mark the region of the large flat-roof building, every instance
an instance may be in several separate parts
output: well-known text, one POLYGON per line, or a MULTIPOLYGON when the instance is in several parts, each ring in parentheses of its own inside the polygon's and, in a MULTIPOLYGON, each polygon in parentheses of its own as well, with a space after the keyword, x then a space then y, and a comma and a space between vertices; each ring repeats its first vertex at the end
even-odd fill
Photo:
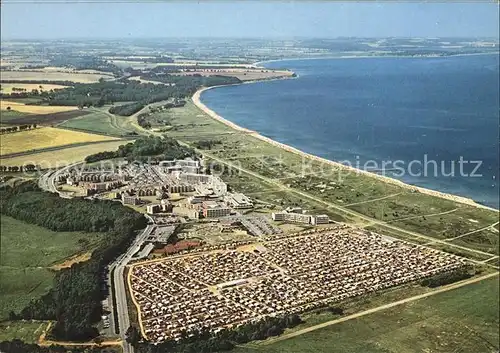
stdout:
POLYGON ((212 201, 204 201, 202 204, 201 211, 202 209, 202 215, 206 218, 214 218, 227 216, 231 213, 231 209, 223 204, 218 202, 212 201))
POLYGON ((253 207, 253 203, 250 198, 245 195, 241 193, 229 193, 225 195, 224 200, 228 205, 234 209, 246 209, 251 208, 253 207))
POLYGON ((163 161, 159 162, 159 166, 161 167, 162 171, 169 174, 175 172, 180 172, 197 174, 197 173, 201 172, 201 165, 199 161, 190 159, 191 158, 187 158, 182 160, 171 160, 163 161))
POLYGON ((315 215, 311 216, 311 223, 312 225, 327 224, 330 222, 329 216, 324 214, 322 215, 315 215))
POLYGON ((313 215, 302 213, 300 213, 283 211, 281 212, 274 212, 270 215, 274 221, 281 221, 295 223, 309 224, 316 225, 323 224, 327 224, 331 221, 327 215, 313 215))
POLYGON ((139 198, 138 198, 135 196, 131 196, 124 194, 122 194, 122 202, 123 204, 134 205, 138 205, 139 203, 139 198))

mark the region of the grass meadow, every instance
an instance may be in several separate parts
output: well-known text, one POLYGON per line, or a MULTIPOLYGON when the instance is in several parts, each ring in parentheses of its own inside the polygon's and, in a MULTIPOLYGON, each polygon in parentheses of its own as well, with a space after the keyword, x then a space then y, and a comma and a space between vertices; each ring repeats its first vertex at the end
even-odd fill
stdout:
POLYGON ((94 247, 99 240, 100 235, 96 233, 68 232, 54 232, 44 228, 22 222, 7 216, 1 215, 0 262, 0 319, 5 319, 11 310, 19 311, 33 299, 41 296, 51 288, 55 273, 50 267, 77 253, 89 250, 94 247))
POLYGON ((433 296, 327 327, 285 340, 276 342, 258 342, 236 349, 235 353, 265 352, 270 353, 401 353, 426 352, 441 353, 461 352, 465 353, 496 352, 499 348, 499 283, 497 277, 433 296))

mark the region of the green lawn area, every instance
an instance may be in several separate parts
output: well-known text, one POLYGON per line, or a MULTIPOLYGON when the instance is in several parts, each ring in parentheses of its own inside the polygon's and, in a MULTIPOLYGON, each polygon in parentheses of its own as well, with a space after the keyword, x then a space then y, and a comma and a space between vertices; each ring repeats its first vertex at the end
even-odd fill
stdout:
POLYGON ((116 135, 123 136, 121 135, 127 134, 128 131, 120 127, 115 121, 121 117, 116 117, 104 111, 96 110, 89 114, 66 121, 58 126, 70 128, 92 132, 116 135))
POLYGON ((21 269, 28 267, 47 267, 64 259, 72 255, 91 248, 99 238, 99 234, 95 233, 71 232, 55 232, 38 226, 25 223, 4 215, 1 215, 1 235, 0 264, 2 267, 17 268, 21 269))
POLYGON ((36 343, 39 337, 47 326, 47 322, 39 321, 16 321, 10 322, 0 322, 0 341, 6 341, 10 340, 19 339, 27 343, 36 343))
POLYGON ((384 353, 439 352, 448 353, 455 352, 470 353, 497 352, 499 347, 499 306, 498 302, 499 288, 498 276, 496 278, 483 281, 393 308, 324 328, 299 336, 267 345, 260 342, 249 344, 247 348, 237 348, 236 353, 264 352, 269 353, 309 353, 333 352, 346 353, 384 353))
POLYGON ((490 229, 486 229, 481 231, 471 234, 465 236, 458 239, 452 240, 451 243, 471 248, 474 248, 486 252, 498 255, 499 253, 499 233, 490 229))
POLYGON ((96 233, 68 232, 54 232, 44 228, 22 222, 6 216, 2 215, 1 220, 0 277, 0 319, 5 319, 10 311, 19 311, 33 299, 41 296, 51 288, 55 272, 49 268, 52 264, 60 262, 74 254, 89 250, 96 244, 100 235, 96 233))

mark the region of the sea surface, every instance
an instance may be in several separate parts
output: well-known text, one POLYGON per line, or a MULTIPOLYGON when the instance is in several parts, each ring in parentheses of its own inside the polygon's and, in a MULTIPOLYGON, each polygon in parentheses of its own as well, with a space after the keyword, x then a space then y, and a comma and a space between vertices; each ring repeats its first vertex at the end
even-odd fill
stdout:
POLYGON ((411 184, 467 197, 495 208, 499 208, 499 59, 498 54, 431 58, 370 58, 291 60, 263 63, 266 68, 288 68, 297 73, 298 79, 278 80, 217 88, 204 92, 201 97, 202 102, 223 117, 241 126, 257 131, 261 134, 309 153, 373 171, 380 169, 385 161, 385 174, 411 184))

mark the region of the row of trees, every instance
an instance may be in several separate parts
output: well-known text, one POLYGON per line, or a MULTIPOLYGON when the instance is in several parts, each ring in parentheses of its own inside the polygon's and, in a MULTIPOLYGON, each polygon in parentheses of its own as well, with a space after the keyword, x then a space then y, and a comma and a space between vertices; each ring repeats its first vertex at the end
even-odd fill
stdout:
POLYGON ((148 137, 140 137, 133 143, 119 146, 118 150, 113 152, 110 151, 97 153, 86 157, 85 160, 87 163, 91 163, 106 159, 119 158, 124 158, 130 161, 146 161, 150 159, 157 160, 163 160, 180 159, 188 157, 195 157, 196 155, 193 149, 179 144, 176 140, 169 137, 148 137))
POLYGON ((136 342, 137 335, 134 335, 133 330, 128 330, 128 340, 131 344, 136 345, 138 353, 161 353, 165 352, 176 353, 203 353, 227 351, 233 349, 236 344, 243 344, 252 341, 259 340, 263 340, 269 337, 276 336, 282 334, 286 328, 291 328, 296 326, 303 322, 298 315, 294 314, 281 317, 269 317, 254 323, 243 325, 235 329, 227 329, 215 334, 207 330, 202 331, 191 337, 185 336, 178 341, 173 340, 154 345, 136 342))
MULTIPOLYGON (((58 345, 42 346, 35 344, 26 343, 18 339, 10 341, 6 341, 0 342, 0 352, 7 353, 68 353, 68 348, 63 346, 58 345)), ((70 353, 113 353, 117 351, 112 348, 106 347, 71 347, 70 353)))
POLYGON ((109 110, 110 113, 122 116, 129 116, 134 114, 144 108, 145 104, 141 102, 134 102, 136 103, 132 103, 121 105, 111 107, 109 110))
POLYGON ((89 201, 78 199, 63 199, 54 194, 41 191, 34 182, 27 182, 13 187, 7 186, 0 189, 0 208, 2 213, 25 222, 42 226, 55 231, 105 232, 104 236, 88 261, 75 264, 71 267, 58 272, 51 290, 41 298, 35 299, 19 313, 10 312, 11 320, 21 319, 56 320, 50 336, 58 340, 90 340, 99 334, 93 325, 100 320, 102 312, 101 302, 107 294, 101 289, 106 287, 102 281, 106 266, 127 249, 138 230, 144 228, 147 222, 143 215, 119 204, 111 201, 97 200, 89 201))
POLYGON ((74 84, 72 81, 54 80, 6 80, 2 79, 1 81, 0 79, 0 84, 2 83, 17 84, 37 84, 41 85, 46 84, 50 84, 61 85, 70 87, 74 84))
POLYGON ((17 166, 10 166, 0 165, 0 171, 3 172, 32 172, 37 170, 37 166, 36 166, 33 164, 25 164, 27 165, 17 166))
POLYGON ((34 129, 37 127, 37 124, 29 124, 25 125, 16 126, 1 128, 0 130, 0 134, 9 133, 34 129))
POLYGON ((428 278, 422 280, 420 284, 423 286, 433 288, 449 284, 472 277, 477 273, 474 267, 470 265, 468 265, 448 272, 440 273, 428 278))
POLYGON ((213 147, 223 143, 219 140, 201 140, 194 143, 195 148, 200 149, 207 150, 211 150, 213 147))

